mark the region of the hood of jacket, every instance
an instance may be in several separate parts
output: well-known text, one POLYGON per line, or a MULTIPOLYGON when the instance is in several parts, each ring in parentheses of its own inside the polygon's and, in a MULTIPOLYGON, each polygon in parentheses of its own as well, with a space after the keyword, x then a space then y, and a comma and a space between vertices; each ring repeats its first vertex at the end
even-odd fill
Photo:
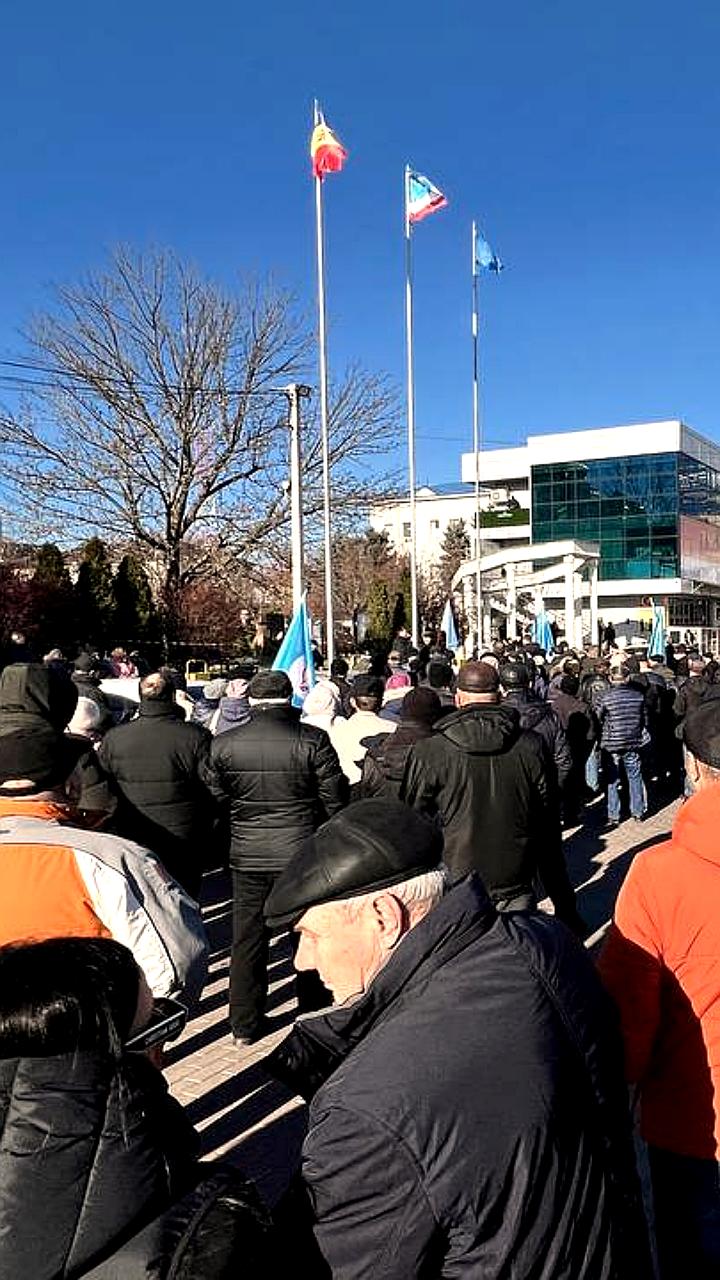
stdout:
POLYGON ((237 696, 224 696, 220 701, 220 716, 222 722, 244 724, 250 719, 250 709, 247 694, 237 696))
POLYGON ((78 690, 68 675, 56 668, 36 663, 12 664, 5 668, 0 677, 0 717, 30 715, 40 717, 59 731, 63 731, 71 719, 78 700, 78 690))
POLYGON ((681 808, 674 823, 672 836, 673 842, 689 853, 720 866, 720 843, 717 838, 717 833, 720 828, 720 781, 702 789, 689 798, 681 808))
POLYGON ((452 713, 440 721, 435 731, 467 754, 478 755, 495 755, 507 750, 517 741, 521 732, 519 715, 516 708, 503 703, 487 704, 475 703, 462 708, 452 713))

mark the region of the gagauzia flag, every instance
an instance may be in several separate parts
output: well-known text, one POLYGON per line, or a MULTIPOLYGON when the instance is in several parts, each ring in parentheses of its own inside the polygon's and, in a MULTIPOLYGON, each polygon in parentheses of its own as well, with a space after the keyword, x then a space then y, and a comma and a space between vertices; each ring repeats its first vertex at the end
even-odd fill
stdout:
POLYGON ((497 273, 503 270, 503 263, 493 251, 488 243, 482 235, 478 235, 476 243, 476 269, 481 270, 486 270, 497 273))
POLYGON ((300 707, 315 682, 315 677, 309 616, 305 595, 292 619, 273 664, 273 670, 283 670, 289 677, 293 687, 293 705, 300 707))
POLYGON ((426 177, 414 171, 410 171, 407 175, 406 202, 406 215, 408 223, 413 224, 420 221, 427 216, 447 206, 448 202, 444 194, 426 177))
POLYGON ((318 119, 311 136, 310 151, 313 175, 322 180, 327 173, 340 172, 347 157, 347 152, 333 131, 326 123, 323 116, 319 114, 318 119))

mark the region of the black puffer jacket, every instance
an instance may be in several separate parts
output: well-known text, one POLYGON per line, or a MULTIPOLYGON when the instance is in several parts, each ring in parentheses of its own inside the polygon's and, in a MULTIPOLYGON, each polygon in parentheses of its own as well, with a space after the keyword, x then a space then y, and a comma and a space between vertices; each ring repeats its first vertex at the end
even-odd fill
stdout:
POLYGON ((86 739, 63 734, 77 704, 78 692, 70 677, 60 670, 39 663, 8 665, 0 677, 0 735, 3 739, 31 744, 42 761, 57 760, 57 780, 64 786, 68 798, 79 810, 110 815, 115 808, 116 800, 98 763, 96 754, 86 739))
POLYGON ((253 707, 249 724, 215 737, 212 747, 212 784, 215 797, 229 804, 231 833, 230 865, 239 870, 274 872, 284 869, 306 837, 347 802, 347 785, 335 751, 326 732, 300 721, 300 712, 287 705, 253 707))
POLYGON ((440 815, 445 835, 445 860, 455 878, 477 869, 493 899, 533 896, 535 879, 538 874, 562 919, 575 914, 574 899, 563 860, 557 814, 549 784, 543 743, 535 733, 521 730, 517 709, 506 704, 471 704, 442 719, 430 738, 416 744, 410 753, 400 798, 424 812, 440 815))
POLYGON ((342 1280, 439 1280, 440 1276, 481 1280, 648 1280, 650 1274, 622 1070, 622 1051, 614 1013, 585 953, 564 928, 545 915, 496 915, 475 876, 456 886, 401 942, 362 997, 322 1015, 305 1018, 262 1066, 310 1101, 309 1126, 303 1149, 303 1175, 314 1210, 314 1229, 328 1272, 302 1256, 304 1241, 311 1257, 313 1243, 298 1200, 299 1219, 283 1221, 285 1205, 278 1214, 291 1250, 290 1274, 342 1276, 342 1280))
POLYGON ((362 774, 358 789, 359 799, 385 796, 397 799, 399 796, 410 751, 415 743, 430 736, 433 730, 430 725, 421 721, 404 720, 394 734, 380 734, 368 740, 368 748, 362 764, 362 774))
POLYGON ((181 1107, 169 1096, 162 1076, 141 1054, 127 1054, 120 1064, 98 1054, 79 1052, 73 1055, 0 1060, 0 1274, 4 1280, 60 1280, 82 1276, 173 1201, 195 1175, 196 1136, 181 1107))
POLYGON ((507 693, 505 703, 515 707, 519 715, 521 729, 534 731, 544 742, 548 759, 554 763, 557 781, 560 788, 564 786, 572 767, 572 758, 566 735, 558 715, 547 700, 538 698, 525 690, 518 690, 507 693))
POLYGON ((143 845, 157 855, 171 873, 193 896, 197 897, 214 814, 214 806, 206 782, 211 738, 206 729, 179 719, 176 705, 148 700, 140 704, 138 718, 127 724, 117 726, 107 733, 99 750, 101 763, 113 780, 119 794, 115 826, 118 833, 143 845))

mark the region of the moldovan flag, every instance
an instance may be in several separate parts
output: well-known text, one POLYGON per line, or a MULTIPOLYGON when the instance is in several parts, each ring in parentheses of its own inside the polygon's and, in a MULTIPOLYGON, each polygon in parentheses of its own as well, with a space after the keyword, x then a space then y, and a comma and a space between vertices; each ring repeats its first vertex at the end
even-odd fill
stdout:
POLYGON ((414 171, 408 171, 407 178, 407 202, 406 213, 408 222, 412 224, 418 222, 430 214, 447 206, 448 202, 444 194, 426 177, 414 171))
POLYGON ((310 145, 310 151, 314 176, 322 180, 325 174, 342 170, 344 162, 347 157, 347 152, 331 128, 326 124, 323 116, 319 112, 318 121, 313 130, 310 145))
POLYGON ((299 607, 292 619, 273 664, 273 670, 284 670, 289 677, 293 687, 293 705, 301 707, 305 697, 315 683, 315 674, 312 649, 310 621, 304 593, 299 607))

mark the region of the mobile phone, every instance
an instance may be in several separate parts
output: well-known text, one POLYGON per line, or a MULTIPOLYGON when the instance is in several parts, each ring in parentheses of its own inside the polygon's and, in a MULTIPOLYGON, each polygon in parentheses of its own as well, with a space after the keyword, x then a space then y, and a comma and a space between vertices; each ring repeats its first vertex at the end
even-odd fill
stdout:
POLYGON ((127 1041, 125 1047, 130 1050, 142 1052, 164 1042, 176 1039, 181 1033, 187 1023, 188 1011, 183 1004, 171 998, 155 997, 152 1014, 149 1023, 127 1041))

